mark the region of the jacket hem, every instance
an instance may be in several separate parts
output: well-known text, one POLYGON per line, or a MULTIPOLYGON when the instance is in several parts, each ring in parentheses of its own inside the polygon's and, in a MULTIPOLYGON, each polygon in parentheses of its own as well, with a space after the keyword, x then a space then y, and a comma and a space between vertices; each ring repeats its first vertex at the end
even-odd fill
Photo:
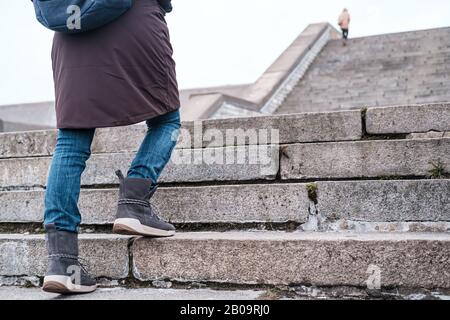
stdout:
POLYGON ((181 107, 175 107, 177 108, 163 110, 159 113, 154 111, 145 113, 130 117, 128 119, 119 121, 112 121, 101 123, 96 123, 88 125, 79 125, 71 124, 57 123, 57 129, 89 129, 98 128, 115 127, 131 125, 155 118, 156 117, 178 110, 181 107))

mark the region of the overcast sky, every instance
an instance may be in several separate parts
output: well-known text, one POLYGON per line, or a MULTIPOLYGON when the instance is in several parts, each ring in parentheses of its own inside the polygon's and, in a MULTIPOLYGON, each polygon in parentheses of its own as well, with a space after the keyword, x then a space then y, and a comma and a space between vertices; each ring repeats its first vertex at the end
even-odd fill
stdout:
MULTIPOLYGON (((327 21, 335 25, 338 16, 343 7, 348 7, 352 18, 350 33, 352 37, 438 27, 450 26, 450 0, 317 0, 311 1, 289 0, 173 0, 174 10, 167 17, 174 49, 180 88, 188 88, 253 82, 295 38, 309 23, 327 21)), ((0 0, 0 71, 0 105, 5 104, 53 100, 53 88, 50 56, 52 33, 39 25, 34 16, 33 6, 29 0, 0 0)))

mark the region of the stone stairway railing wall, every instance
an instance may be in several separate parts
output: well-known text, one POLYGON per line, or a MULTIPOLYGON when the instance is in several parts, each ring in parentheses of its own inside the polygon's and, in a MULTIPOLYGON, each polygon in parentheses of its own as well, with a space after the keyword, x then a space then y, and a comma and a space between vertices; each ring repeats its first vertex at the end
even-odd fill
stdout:
MULTIPOLYGON (((145 126, 99 129, 94 140, 91 158, 83 175, 80 208, 83 215, 81 251, 92 265, 94 274, 109 281, 148 283, 155 280, 237 285, 282 285, 301 284, 323 286, 366 286, 368 268, 375 266, 382 271, 382 287, 433 288, 450 289, 450 140, 445 133, 450 131, 450 103, 362 109, 346 111, 200 121, 183 123, 181 137, 170 163, 161 178, 161 186, 154 200, 164 217, 175 223, 182 232, 170 239, 137 239, 110 234, 117 197, 116 168, 126 169, 145 132, 145 126), (230 133, 237 133, 241 139, 227 139, 230 133)), ((45 271, 46 257, 42 226, 43 201, 47 172, 55 142, 56 130, 0 134, 0 276, 3 283, 18 284, 29 281, 37 286, 45 271)))
POLYGON ((39 130, 55 128, 56 126, 56 118, 54 110, 54 102, 40 102, 38 103, 29 103, 9 105, 0 105, 0 132, 26 131, 31 130, 39 130))
POLYGON ((317 23, 309 25, 255 82, 244 86, 237 91, 226 92, 220 89, 191 95, 189 100, 196 101, 191 103, 196 108, 190 108, 189 102, 182 110, 182 114, 190 119, 215 119, 237 117, 246 117, 271 114, 283 103, 286 97, 304 75, 328 41, 339 37, 337 30, 328 23, 317 23))

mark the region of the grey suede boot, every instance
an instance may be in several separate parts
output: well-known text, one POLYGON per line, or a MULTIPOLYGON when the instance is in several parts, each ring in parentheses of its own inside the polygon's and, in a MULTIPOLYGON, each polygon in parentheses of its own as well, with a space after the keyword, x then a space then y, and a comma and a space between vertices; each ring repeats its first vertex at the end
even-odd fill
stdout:
POLYGON ((175 228, 172 224, 162 221, 158 216, 154 207, 151 206, 150 199, 156 190, 156 186, 152 187, 152 182, 150 179, 134 178, 125 178, 120 170, 115 173, 119 177, 120 183, 118 206, 116 219, 113 228, 114 233, 130 235, 137 235, 159 237, 167 237, 175 234, 175 228))
POLYGON ((70 232, 57 230, 53 224, 45 225, 46 233, 46 242, 48 253, 48 270, 44 279, 43 290, 49 292, 66 294, 75 293, 86 293, 94 291, 97 287, 95 279, 88 273, 84 266, 80 263, 78 255, 78 234, 70 232))

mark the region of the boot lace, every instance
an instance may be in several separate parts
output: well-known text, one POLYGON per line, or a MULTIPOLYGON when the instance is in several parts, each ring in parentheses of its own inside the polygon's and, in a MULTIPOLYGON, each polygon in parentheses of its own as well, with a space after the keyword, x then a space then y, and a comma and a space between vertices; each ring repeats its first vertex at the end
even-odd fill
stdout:
POLYGON ((144 206, 152 208, 151 209, 151 215, 158 220, 162 220, 160 217, 160 212, 157 206, 155 205, 151 202, 147 200, 131 199, 126 198, 122 199, 119 199, 118 202, 119 205, 135 204, 144 206))
POLYGON ((77 265, 88 275, 92 274, 91 273, 91 266, 89 262, 84 258, 71 255, 63 254, 53 254, 48 256, 50 258, 62 258, 74 260, 76 261, 76 265, 77 265))

